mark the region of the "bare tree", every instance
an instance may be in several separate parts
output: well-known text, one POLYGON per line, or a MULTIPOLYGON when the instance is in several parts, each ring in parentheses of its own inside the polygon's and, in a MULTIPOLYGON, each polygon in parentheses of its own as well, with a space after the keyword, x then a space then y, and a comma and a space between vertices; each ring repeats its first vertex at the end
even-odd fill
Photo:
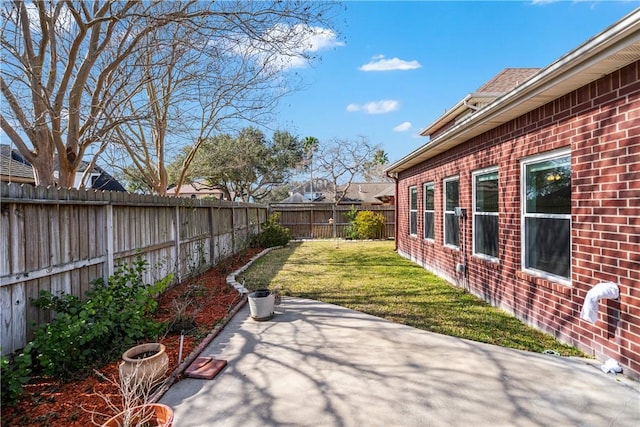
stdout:
POLYGON ((336 205, 342 201, 355 178, 362 176, 367 172, 370 165, 376 160, 376 155, 380 150, 378 146, 370 143, 367 138, 361 136, 355 139, 333 139, 327 144, 321 144, 317 156, 317 170, 320 176, 329 180, 332 184, 333 189, 332 202, 336 205))
POLYGON ((229 119, 253 119, 274 106, 283 85, 278 73, 294 60, 309 59, 304 48, 316 33, 313 24, 325 22, 331 4, 294 1, 253 2, 249 1, 207 2, 192 1, 152 2, 99 1, 33 2, 12 1, 2 4, 2 32, 3 66, 0 83, 3 100, 0 126, 20 152, 34 167, 37 184, 48 185, 55 184, 54 161, 56 153, 59 161, 57 185, 72 186, 80 162, 92 145, 97 147, 96 154, 102 153, 116 140, 137 169, 143 170, 155 190, 161 193, 166 186, 165 145, 169 132, 194 130, 196 134, 182 135, 183 140, 195 141, 184 165, 185 170, 204 139, 229 119))
MULTIPOLYGON (((197 152, 210 137, 234 131, 248 123, 261 124, 268 123, 280 99, 300 87, 295 74, 285 73, 291 66, 311 62, 318 36, 335 36, 333 31, 317 25, 329 25, 329 12, 334 5, 327 3, 289 2, 275 1, 270 2, 229 2, 211 3, 205 18, 195 24, 176 28, 166 27, 153 37, 164 37, 167 41, 155 40, 149 44, 156 49, 141 52, 149 57, 139 61, 149 82, 136 94, 131 96, 132 100, 146 99, 150 107, 148 117, 138 114, 139 120, 119 128, 117 145, 112 145, 111 155, 119 154, 120 159, 130 160, 156 194, 165 194, 167 187, 166 161, 180 152, 182 161, 174 183, 179 188, 188 176, 187 171, 197 152)), ((124 165, 130 162, 119 160, 110 163, 124 165)), ((132 102, 129 107, 135 111, 136 105, 132 102)), ((122 112, 123 116, 136 114, 122 112)))
POLYGON ((1 43, 3 51, 3 68, 0 77, 0 91, 4 100, 0 117, 0 126, 20 152, 34 167, 36 182, 43 185, 55 184, 54 157, 58 155, 58 185, 71 186, 80 163, 88 147, 102 142, 112 130, 130 118, 116 117, 109 113, 125 98, 118 96, 118 87, 128 80, 128 69, 121 66, 147 35, 172 22, 188 20, 200 12, 192 7, 197 2, 117 2, 113 1, 77 2, 3 2, 1 43))
POLYGON ((374 154, 373 158, 369 161, 365 162, 364 169, 362 173, 365 182, 392 182, 393 180, 386 175, 384 171, 385 167, 389 162, 388 155, 383 149, 378 149, 374 154))

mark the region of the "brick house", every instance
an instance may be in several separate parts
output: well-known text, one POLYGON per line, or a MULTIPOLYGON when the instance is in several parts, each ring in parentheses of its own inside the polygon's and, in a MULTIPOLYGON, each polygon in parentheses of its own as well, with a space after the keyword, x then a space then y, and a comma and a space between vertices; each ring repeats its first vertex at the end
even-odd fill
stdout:
POLYGON ((388 167, 386 173, 396 179, 396 248, 403 256, 510 313, 529 324, 604 361, 610 358, 617 360, 629 376, 640 377, 640 10, 635 11, 543 69, 506 69, 480 89, 469 95, 420 133, 430 138, 425 144, 388 167), (597 299, 597 320, 594 324, 580 316, 589 291, 601 282, 615 282, 619 291, 618 299, 597 299))

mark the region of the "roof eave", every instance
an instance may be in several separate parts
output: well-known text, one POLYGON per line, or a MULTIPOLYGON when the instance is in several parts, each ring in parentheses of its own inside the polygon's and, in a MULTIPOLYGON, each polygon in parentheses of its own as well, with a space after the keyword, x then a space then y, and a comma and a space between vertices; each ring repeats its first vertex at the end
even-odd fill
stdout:
POLYGON ((522 115, 582 86, 640 59, 640 9, 635 11, 540 71, 511 91, 506 93, 484 108, 475 113, 385 169, 386 174, 397 174, 474 137, 522 115))

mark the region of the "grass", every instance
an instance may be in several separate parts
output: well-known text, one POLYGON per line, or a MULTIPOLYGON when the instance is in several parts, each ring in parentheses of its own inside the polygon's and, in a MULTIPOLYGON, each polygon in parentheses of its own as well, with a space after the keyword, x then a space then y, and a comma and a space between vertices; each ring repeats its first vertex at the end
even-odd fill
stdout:
POLYGON ((486 343, 535 352, 554 350, 564 356, 586 356, 580 350, 560 343, 551 336, 526 325, 501 309, 495 308, 460 288, 455 287, 412 262, 401 257, 395 252, 393 242, 387 241, 361 242, 353 241, 326 241, 292 242, 288 247, 274 250, 254 263, 239 279, 251 290, 263 288, 280 289, 282 294, 316 300, 338 305, 425 330, 486 343))

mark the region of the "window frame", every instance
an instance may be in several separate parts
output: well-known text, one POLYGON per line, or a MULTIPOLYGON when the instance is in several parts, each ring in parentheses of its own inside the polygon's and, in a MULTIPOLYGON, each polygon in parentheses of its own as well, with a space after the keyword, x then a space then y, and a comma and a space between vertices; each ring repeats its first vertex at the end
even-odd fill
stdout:
POLYGON ((442 191, 443 197, 443 243, 445 247, 458 250, 460 249, 460 231, 458 225, 458 245, 453 244, 447 242, 447 215, 453 214, 455 217, 455 211, 452 210, 450 211, 447 210, 447 183, 450 182, 457 181, 458 185, 458 199, 456 207, 460 207, 460 180, 459 175, 455 175, 443 179, 443 187, 442 191))
POLYGON ((418 226, 417 222, 418 208, 418 187, 415 185, 409 187, 409 223, 408 232, 409 236, 417 236, 417 232, 418 226), (415 209, 412 209, 413 203, 412 197, 415 190, 415 209), (414 217, 415 219, 415 230, 416 231, 412 232, 412 222, 414 217))
MULTIPOLYGON (((520 234, 521 242, 521 267, 524 272, 536 276, 566 285, 571 285, 572 267, 572 240, 571 233, 572 225, 571 212, 567 214, 535 213, 527 213, 527 166, 565 157, 569 157, 569 164, 571 168, 571 148, 565 148, 535 155, 525 158, 520 161, 520 202, 521 230, 520 234), (569 227, 569 270, 568 277, 562 276, 545 271, 533 268, 527 266, 526 239, 527 237, 526 218, 538 218, 559 219, 568 221, 569 227)), ((569 202, 571 204, 571 195, 569 202)))
MULTIPOLYGON (((499 173, 498 166, 494 166, 485 168, 472 172, 472 255, 484 259, 494 262, 499 262, 499 257, 480 252, 477 251, 476 228, 476 216, 494 216, 498 218, 498 224, 499 222, 499 193, 498 196, 498 207, 496 212, 477 212, 477 193, 476 178, 480 176, 498 173, 498 186, 499 184, 499 173)), ((498 242, 497 249, 499 254, 500 243, 499 242, 499 224, 497 229, 498 237, 497 235, 498 242)))
POLYGON ((423 184, 423 239, 430 241, 435 241, 435 182, 428 182, 423 184), (427 209, 427 189, 429 186, 433 196, 433 209, 427 209), (431 237, 427 236, 427 223, 426 219, 428 213, 431 213, 433 219, 431 222, 431 237))

